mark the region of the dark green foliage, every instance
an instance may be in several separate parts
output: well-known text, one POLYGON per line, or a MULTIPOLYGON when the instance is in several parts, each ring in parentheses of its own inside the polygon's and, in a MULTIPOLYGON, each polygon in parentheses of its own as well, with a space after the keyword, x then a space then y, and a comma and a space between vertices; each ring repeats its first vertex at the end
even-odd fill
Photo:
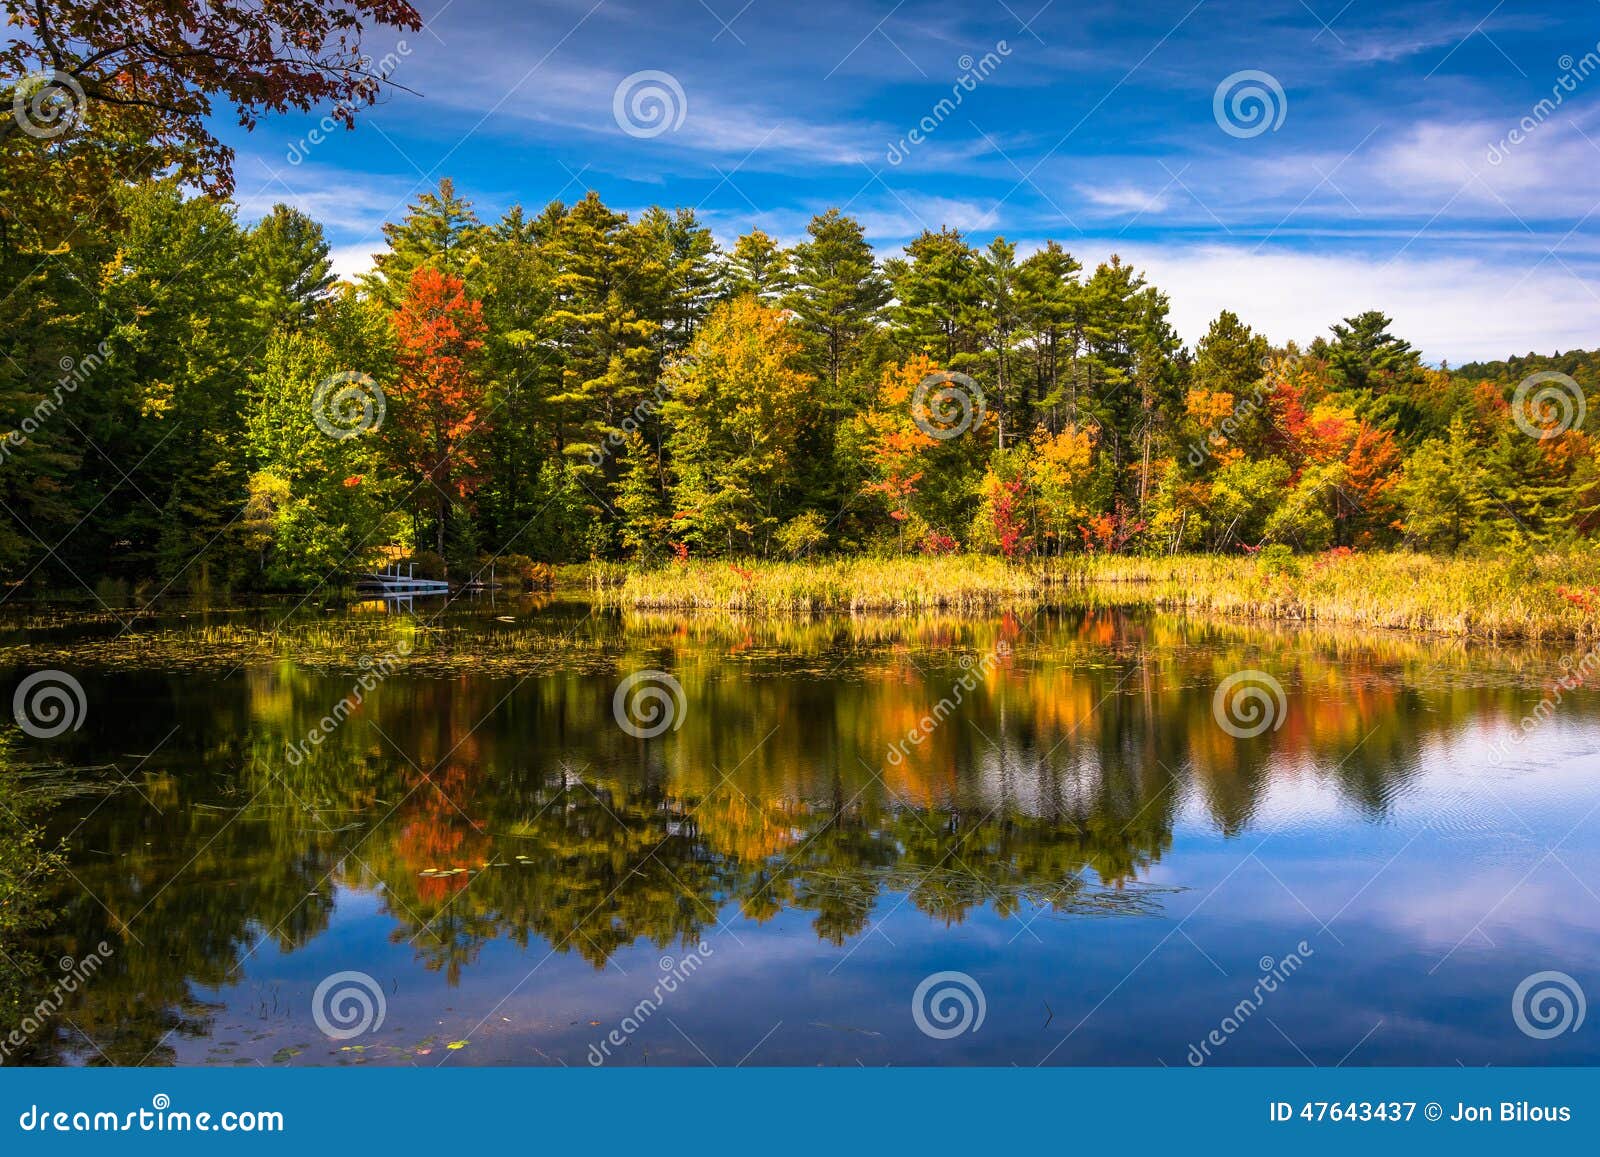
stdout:
POLYGON ((816 216, 792 250, 755 229, 725 253, 689 209, 618 213, 594 195, 484 224, 448 181, 416 200, 359 286, 335 286, 321 227, 287 206, 244 228, 226 205, 157 180, 124 188, 68 247, 43 253, 0 235, 0 272, 14 288, 0 327, 0 466, 0 577, 27 587, 88 593, 108 578, 160 590, 313 588, 427 547, 456 578, 507 552, 548 564, 614 557, 655 564, 679 555, 978 548, 1036 552, 1418 546, 1447 551, 1560 544, 1600 530, 1600 469, 1592 437, 1600 407, 1585 397, 1587 424, 1540 439, 1517 422, 1515 388, 1533 372, 1560 372, 1593 390, 1600 354, 1578 352, 1433 371, 1377 310, 1346 319, 1304 349, 1278 349, 1227 310, 1190 353, 1175 338, 1165 295, 1115 256, 1090 272, 1054 241, 1023 255, 1007 240, 928 230, 880 264, 860 224, 837 209, 816 216), (483 323, 448 376, 434 378, 401 336, 432 322, 399 312, 420 269, 483 323), (956 370, 974 408, 972 428, 950 440, 929 438, 911 419, 926 374, 956 370), (314 419, 328 382, 356 381, 388 408, 372 428, 332 437, 314 419), (418 456, 425 405, 448 448, 448 469, 418 456))

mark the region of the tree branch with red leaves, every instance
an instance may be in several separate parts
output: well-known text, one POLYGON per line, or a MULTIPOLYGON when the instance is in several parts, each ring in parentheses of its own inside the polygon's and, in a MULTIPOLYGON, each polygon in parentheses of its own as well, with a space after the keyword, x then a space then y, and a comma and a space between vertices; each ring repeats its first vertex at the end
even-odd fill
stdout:
MULTIPOLYGON (((4 0, 9 24, 23 32, 0 51, 0 69, 12 94, 33 76, 32 101, 55 101, 57 113, 66 105, 100 105, 120 111, 135 122, 119 127, 155 146, 154 155, 215 194, 232 191, 232 153, 204 124, 218 97, 232 104, 243 127, 253 128, 263 113, 310 110, 331 103, 333 119, 352 128, 356 110, 373 104, 388 81, 362 52, 362 37, 371 28, 420 29, 420 16, 407 0, 212 0, 50 0, 4 0)), ((22 116, 0 117, 0 147, 17 149, 19 138, 30 137, 38 149, 50 148, 57 132, 30 132, 22 116)))

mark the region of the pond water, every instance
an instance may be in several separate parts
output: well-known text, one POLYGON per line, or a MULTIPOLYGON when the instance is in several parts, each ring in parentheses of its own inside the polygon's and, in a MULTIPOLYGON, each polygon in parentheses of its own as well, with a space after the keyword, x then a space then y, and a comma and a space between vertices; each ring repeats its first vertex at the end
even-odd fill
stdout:
POLYGON ((54 802, 46 826, 69 846, 66 870, 43 883, 57 920, 26 943, 48 983, 95 954, 97 967, 9 1060, 69 1064, 453 1064, 1531 1065, 1600 1063, 1600 1031, 1576 1009, 1600 984, 1600 695, 1550 691, 1578 650, 1512 651, 1406 636, 1351 635, 1087 608, 956 618, 779 621, 621 614, 575 604, 481 603, 448 607, 219 611, 75 624, 37 615, 3 629, 6 701, 31 672, 60 669, 82 687, 80 726, 50 738, 14 735, 10 763, 70 765, 93 790, 54 802))

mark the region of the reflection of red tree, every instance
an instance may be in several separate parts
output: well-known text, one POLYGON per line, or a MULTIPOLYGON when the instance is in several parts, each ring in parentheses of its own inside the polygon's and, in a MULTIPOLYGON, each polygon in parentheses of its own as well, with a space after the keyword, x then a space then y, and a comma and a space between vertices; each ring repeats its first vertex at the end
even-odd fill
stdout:
POLYGON ((464 813, 475 794, 475 776, 466 764, 458 762, 436 769, 429 775, 408 766, 406 773, 408 795, 392 851, 398 864, 416 877, 417 894, 422 901, 441 902, 468 885, 471 877, 466 872, 451 876, 420 876, 423 870, 478 869, 492 856, 492 842, 484 830, 464 813))
POLYGON ((1077 638, 1094 646, 1108 646, 1117 641, 1119 634, 1120 621, 1118 616, 1090 613, 1085 615, 1077 631, 1077 638))

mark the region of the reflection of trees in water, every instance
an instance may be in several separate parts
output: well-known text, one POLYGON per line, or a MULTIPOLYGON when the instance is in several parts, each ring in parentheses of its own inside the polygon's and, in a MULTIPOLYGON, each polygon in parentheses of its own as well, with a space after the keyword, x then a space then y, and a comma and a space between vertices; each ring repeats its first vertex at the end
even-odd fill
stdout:
POLYGON ((50 989, 50 967, 30 942, 54 920, 49 904, 50 889, 62 874, 66 861, 57 843, 49 839, 36 821, 45 804, 40 792, 26 780, 10 756, 10 735, 0 731, 0 1027, 0 1033, 6 1034, 5 1053, 17 1060, 29 1057, 35 1049, 26 1043, 17 1049, 7 1034, 27 1020, 50 989))
MULTIPOLYGON (((455 984, 488 941, 503 937, 537 952, 575 952, 599 967, 626 945, 696 942, 731 917, 768 921, 786 910, 806 912, 819 939, 841 946, 899 905, 952 924, 983 908, 1011 918, 1147 912, 1161 903, 1140 881, 1169 848, 1176 816, 1192 808, 1227 835, 1248 830, 1268 788, 1296 777, 1334 788, 1361 814, 1380 816, 1418 770, 1424 745, 1468 720, 1521 714, 1528 691, 1444 680, 1471 660, 1400 641, 1367 648, 1340 638, 1085 614, 975 624, 949 620, 662 624, 636 619, 599 633, 612 661, 606 674, 575 668, 521 684, 508 677, 392 678, 299 765, 283 757, 351 687, 350 677, 275 664, 226 682, 175 674, 120 675, 92 700, 129 708, 97 711, 83 734, 66 738, 66 758, 149 751, 176 724, 180 730, 139 773, 145 796, 126 791, 101 806, 65 804, 53 830, 73 834, 73 871, 97 899, 66 883, 61 918, 36 954, 46 958, 110 937, 120 948, 67 1016, 116 1063, 170 1062, 176 1040, 209 1035, 216 990, 239 983, 256 957, 305 945, 329 926, 338 886, 380 890, 394 939, 455 984), (680 728, 654 743, 630 738, 611 719, 611 693, 619 675, 655 666, 673 671, 688 702, 680 728), (1214 723, 1210 694, 1225 675, 1251 666, 1273 671, 1288 691, 1283 725, 1254 740, 1235 740, 1214 723), (888 755, 969 670, 978 680, 957 711, 891 763, 888 755), (1012 651, 988 665, 971 664, 1005 639, 1012 651)), ((97 1063, 102 1058, 65 1026, 42 1052, 97 1063)), ((270 987, 257 1000, 263 1021, 289 1014, 270 987)))
MULTIPOLYGON (((730 848, 712 800, 680 798, 651 789, 596 782, 553 781, 531 799, 532 816, 493 815, 485 821, 494 849, 451 880, 451 895, 437 900, 398 843, 377 848, 397 853, 393 862, 367 861, 386 884, 388 911, 414 933, 423 920, 430 931, 415 938, 416 949, 430 967, 457 969, 485 929, 524 944, 537 940, 602 966, 615 950, 641 940, 660 947, 695 943, 717 927, 728 904, 751 919, 767 920, 786 908, 812 912, 818 936, 838 945, 861 932, 884 899, 904 895, 911 906, 947 923, 963 921, 974 908, 990 904, 1007 916, 1034 902, 1065 911, 1115 911, 1113 899, 1094 899, 1086 875, 1112 865, 1144 866, 1165 848, 1171 815, 1159 807, 1147 808, 1148 822, 1111 829, 1112 836, 1037 817, 856 805, 840 808, 778 803, 764 819, 784 830, 789 846, 765 856, 744 856, 730 848)), ((1115 880, 1130 887, 1128 909, 1139 907, 1132 870, 1115 880)), ((469 867, 447 859, 429 867, 469 867)))

